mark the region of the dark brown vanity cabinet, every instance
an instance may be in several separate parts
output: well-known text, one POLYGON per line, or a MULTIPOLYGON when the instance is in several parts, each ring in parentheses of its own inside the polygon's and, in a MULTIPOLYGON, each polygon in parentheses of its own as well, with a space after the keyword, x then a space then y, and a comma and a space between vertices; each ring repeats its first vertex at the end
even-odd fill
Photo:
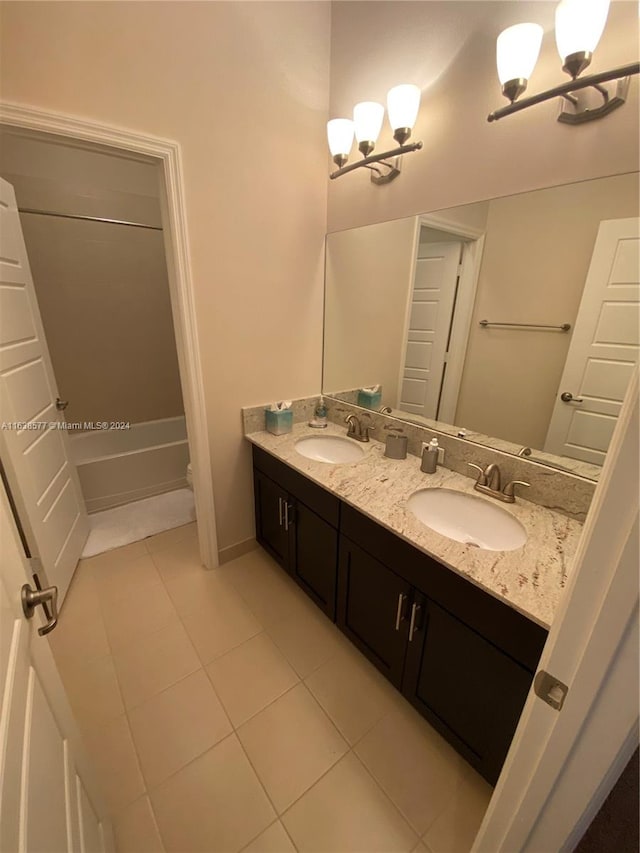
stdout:
POLYGON ((257 538, 370 661, 387 677, 440 733, 492 784, 497 780, 527 696, 548 631, 403 540, 260 449, 254 447, 254 470, 257 538))
POLYGON ((331 619, 335 620, 338 537, 340 502, 332 495, 258 448, 254 448, 254 489, 256 516, 256 538, 312 599, 331 619))

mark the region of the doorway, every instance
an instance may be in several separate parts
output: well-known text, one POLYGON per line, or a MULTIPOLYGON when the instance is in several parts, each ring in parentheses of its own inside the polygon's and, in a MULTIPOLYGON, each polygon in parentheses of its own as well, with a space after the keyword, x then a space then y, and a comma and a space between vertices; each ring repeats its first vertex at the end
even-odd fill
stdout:
MULTIPOLYGON (((200 555, 204 565, 210 567, 218 563, 208 443, 193 300, 186 240, 180 171, 179 149, 175 143, 153 139, 84 122, 51 116, 32 109, 2 105, 1 116, 4 127, 33 140, 55 142, 58 152, 73 150, 109 156, 112 162, 129 165, 144 162, 148 172, 155 170, 156 201, 155 222, 138 222, 139 216, 131 217, 132 227, 111 222, 94 222, 92 218, 68 220, 85 228, 132 230, 154 238, 163 234, 169 295, 170 311, 165 311, 165 316, 173 314, 169 324, 175 330, 174 365, 177 359, 180 382, 176 384, 184 400, 184 414, 149 419, 162 422, 162 432, 152 446, 165 449, 171 446, 173 471, 180 463, 180 475, 172 479, 161 471, 163 492, 176 485, 185 485, 185 461, 187 448, 186 424, 194 472, 195 500, 199 522, 200 555), (147 224, 154 226, 146 229, 135 226, 147 224)), ((119 497, 116 491, 107 497, 107 504, 124 503, 123 497, 144 498, 144 491, 129 488, 128 482, 119 497)), ((23 213, 25 219, 55 221, 59 227, 66 220, 45 214, 58 212, 43 205, 39 213, 23 213)), ((91 206, 97 203, 95 194, 83 188, 80 193, 89 208, 88 216, 92 216, 91 206)), ((137 215, 145 204, 145 192, 130 192, 138 206, 137 215)), ((69 423, 84 423, 84 417, 72 415, 70 402, 65 417, 69 423)), ((93 494, 88 509, 93 512, 104 508, 93 494)), ((131 462, 132 448, 123 448, 121 459, 131 462)), ((115 417, 114 423, 127 422, 128 418, 115 417)), ((59 404, 63 405, 68 397, 61 393, 59 404)), ((96 217, 109 219, 127 218, 120 216, 96 217)), ((74 438, 80 438, 86 431, 79 430, 74 438)), ((79 181, 87 178, 80 168, 79 181)), ((99 454, 85 454, 93 459, 100 458, 99 454)), ((160 467, 155 458, 151 468, 160 467)), ((137 423, 146 424, 137 415, 137 423)), ((111 193, 112 202, 117 193, 111 193)))

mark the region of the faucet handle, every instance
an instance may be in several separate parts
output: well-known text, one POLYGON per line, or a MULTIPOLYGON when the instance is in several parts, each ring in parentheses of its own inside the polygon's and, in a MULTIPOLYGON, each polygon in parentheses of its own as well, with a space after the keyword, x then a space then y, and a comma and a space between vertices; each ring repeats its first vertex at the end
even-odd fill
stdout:
POLYGON ((514 480, 509 482, 503 489, 503 493, 506 497, 515 498, 514 487, 517 486, 530 487, 530 484, 526 482, 514 480))
POLYGON ((476 469, 479 473, 478 472, 477 484, 486 485, 486 475, 484 469, 480 466, 474 463, 467 462, 468 466, 471 468, 476 469))

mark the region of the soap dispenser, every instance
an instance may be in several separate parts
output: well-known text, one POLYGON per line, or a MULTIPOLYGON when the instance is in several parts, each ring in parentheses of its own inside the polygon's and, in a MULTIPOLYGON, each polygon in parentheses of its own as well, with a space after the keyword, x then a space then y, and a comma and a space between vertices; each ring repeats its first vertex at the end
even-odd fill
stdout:
POLYGON ((439 452, 439 446, 437 437, 433 437, 429 444, 424 446, 422 455, 421 470, 422 472, 431 474, 436 472, 439 452))
POLYGON ((318 404, 316 407, 314 417, 309 423, 310 428, 323 429, 327 427, 327 410, 322 396, 320 396, 318 404))

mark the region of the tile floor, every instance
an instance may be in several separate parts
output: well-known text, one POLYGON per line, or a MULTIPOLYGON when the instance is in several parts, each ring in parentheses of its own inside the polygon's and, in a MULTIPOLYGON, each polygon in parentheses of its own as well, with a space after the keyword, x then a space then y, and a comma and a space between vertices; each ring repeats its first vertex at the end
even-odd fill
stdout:
POLYGON ((121 853, 263 852, 372 853, 379 851, 467 853, 490 798, 491 789, 431 728, 329 622, 261 548, 210 572, 199 566, 195 525, 187 525, 80 562, 51 644, 83 736, 113 811, 117 844, 121 853))

